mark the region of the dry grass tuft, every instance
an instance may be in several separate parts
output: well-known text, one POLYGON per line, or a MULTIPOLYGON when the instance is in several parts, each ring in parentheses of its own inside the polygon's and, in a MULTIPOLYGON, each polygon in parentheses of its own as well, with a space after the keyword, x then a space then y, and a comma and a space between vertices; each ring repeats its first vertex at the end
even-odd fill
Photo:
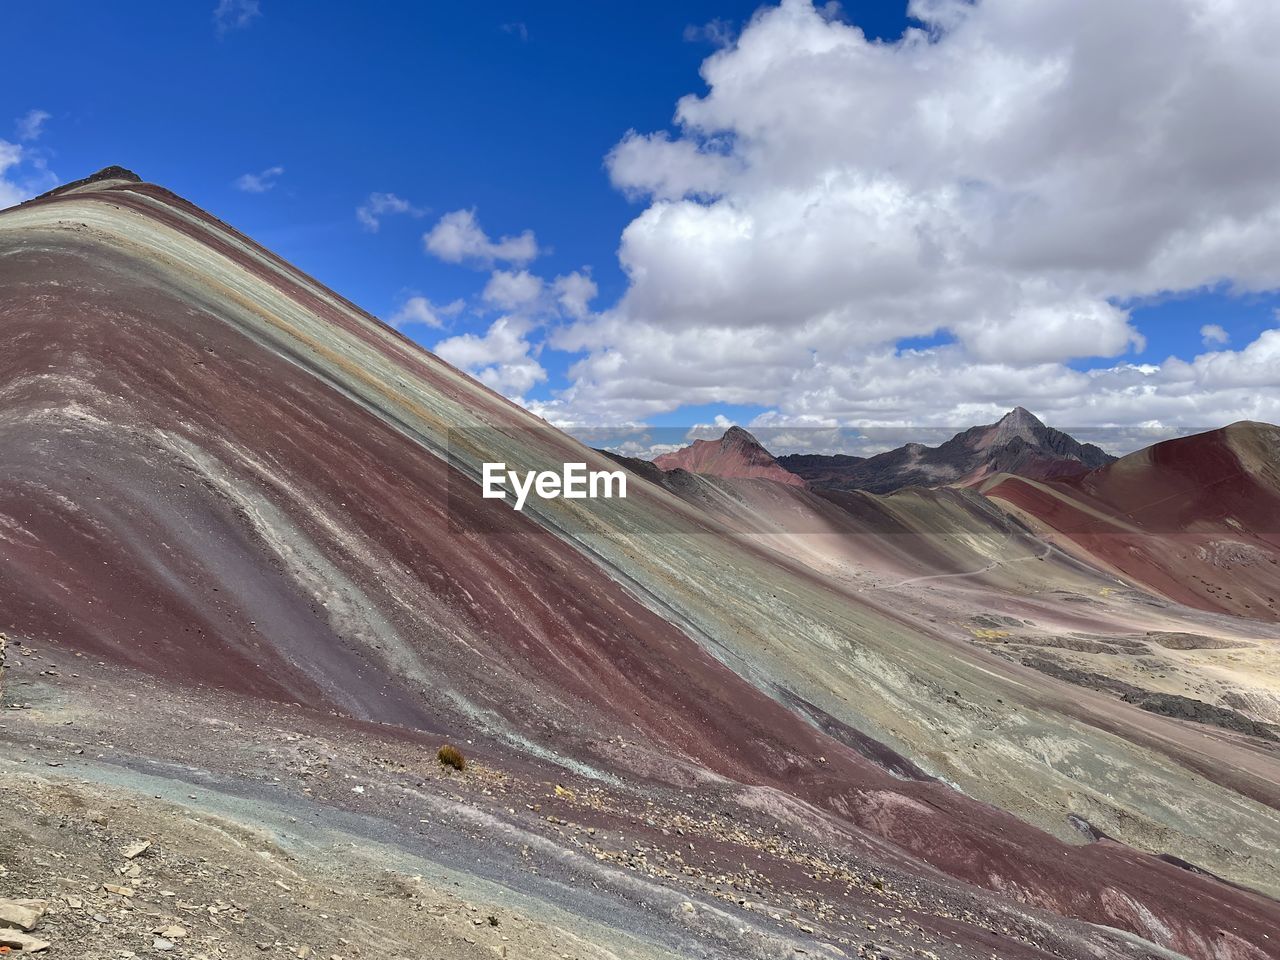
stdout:
POLYGON ((445 744, 438 749, 437 756, 438 761, 444 766, 453 768, 454 770, 461 771, 465 770, 467 763, 465 757, 459 749, 449 744, 445 744))

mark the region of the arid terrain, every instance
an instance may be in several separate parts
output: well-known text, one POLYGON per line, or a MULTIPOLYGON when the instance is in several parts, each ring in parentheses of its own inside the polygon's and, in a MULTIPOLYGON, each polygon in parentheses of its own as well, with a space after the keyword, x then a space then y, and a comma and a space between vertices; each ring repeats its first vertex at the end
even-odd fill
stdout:
POLYGON ((783 468, 747 433, 662 469, 635 462, 626 500, 531 502, 522 514, 479 494, 480 465, 616 464, 491 392, 211 216, 164 189, 115 167, 0 214, 0 634, 6 638, 0 728, 0 896, 40 915, 29 932, 50 956, 521 958, 1170 958, 1253 960, 1280 956, 1280 538, 1280 448, 1275 427, 1247 423, 1091 465, 1055 431, 1049 442, 1083 466, 1048 470, 1036 452, 966 468, 962 485, 875 493, 767 477, 783 468), (462 772, 437 762, 445 742, 466 755, 462 772))

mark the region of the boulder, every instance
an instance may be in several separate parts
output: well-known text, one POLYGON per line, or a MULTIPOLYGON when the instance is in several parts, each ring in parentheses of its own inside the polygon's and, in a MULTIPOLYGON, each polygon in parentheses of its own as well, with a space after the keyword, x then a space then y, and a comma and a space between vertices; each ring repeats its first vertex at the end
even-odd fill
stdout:
POLYGON ((133 844, 123 851, 123 855, 126 859, 132 860, 146 853, 151 848, 151 841, 147 840, 143 840, 133 844))
POLYGON ((50 943, 22 932, 10 929, 0 929, 0 946, 26 953, 42 952, 50 947, 50 943))
POLYGON ((26 932, 33 930, 46 910, 46 901, 25 899, 10 899, 0 898, 0 928, 14 928, 26 932))

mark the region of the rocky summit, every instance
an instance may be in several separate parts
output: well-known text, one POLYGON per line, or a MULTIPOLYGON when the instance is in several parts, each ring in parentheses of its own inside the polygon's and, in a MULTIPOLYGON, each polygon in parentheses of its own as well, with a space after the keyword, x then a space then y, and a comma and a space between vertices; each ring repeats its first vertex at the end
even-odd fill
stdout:
POLYGON ((782 467, 751 433, 740 427, 735 426, 728 428, 719 440, 695 440, 689 447, 656 457, 654 465, 665 471, 680 469, 693 473, 736 479, 762 479, 795 486, 805 486, 804 480, 782 467))

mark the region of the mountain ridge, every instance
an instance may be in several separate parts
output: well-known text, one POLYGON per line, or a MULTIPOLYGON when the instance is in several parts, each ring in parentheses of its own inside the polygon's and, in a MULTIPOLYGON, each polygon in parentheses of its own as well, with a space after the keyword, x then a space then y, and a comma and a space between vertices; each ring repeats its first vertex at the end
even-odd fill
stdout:
POLYGON ((1240 421, 1221 428, 1156 443, 1087 473, 1058 478, 1031 478, 1008 474, 989 477, 978 488, 989 498, 1055 532, 1061 543, 1101 568, 1108 568, 1173 600, 1212 611, 1272 621, 1280 620, 1280 597, 1272 571, 1280 567, 1280 427, 1255 421, 1240 421))
POLYGON ((910 486, 972 485, 989 476, 1008 473, 1041 479, 1081 474, 1113 462, 1116 458, 1093 444, 1080 443, 1065 432, 1047 426, 1024 407, 1017 406, 995 423, 970 427, 934 448, 915 441, 870 457, 797 453, 774 457, 755 436, 741 426, 730 426, 719 439, 697 439, 684 448, 655 457, 652 464, 663 470, 684 469, 692 473, 732 479, 764 479, 789 485, 838 490, 865 490, 872 493, 887 493, 910 486))
POLYGON ((1082 473, 1113 462, 1116 458, 1095 445, 1080 443, 1066 433, 1049 427, 1023 407, 1018 406, 995 423, 970 427, 934 448, 914 442, 864 459, 810 454, 793 454, 777 458, 781 466, 819 488, 887 493, 910 486, 971 485, 990 475, 1009 473, 1034 477, 1049 477, 1082 473))

